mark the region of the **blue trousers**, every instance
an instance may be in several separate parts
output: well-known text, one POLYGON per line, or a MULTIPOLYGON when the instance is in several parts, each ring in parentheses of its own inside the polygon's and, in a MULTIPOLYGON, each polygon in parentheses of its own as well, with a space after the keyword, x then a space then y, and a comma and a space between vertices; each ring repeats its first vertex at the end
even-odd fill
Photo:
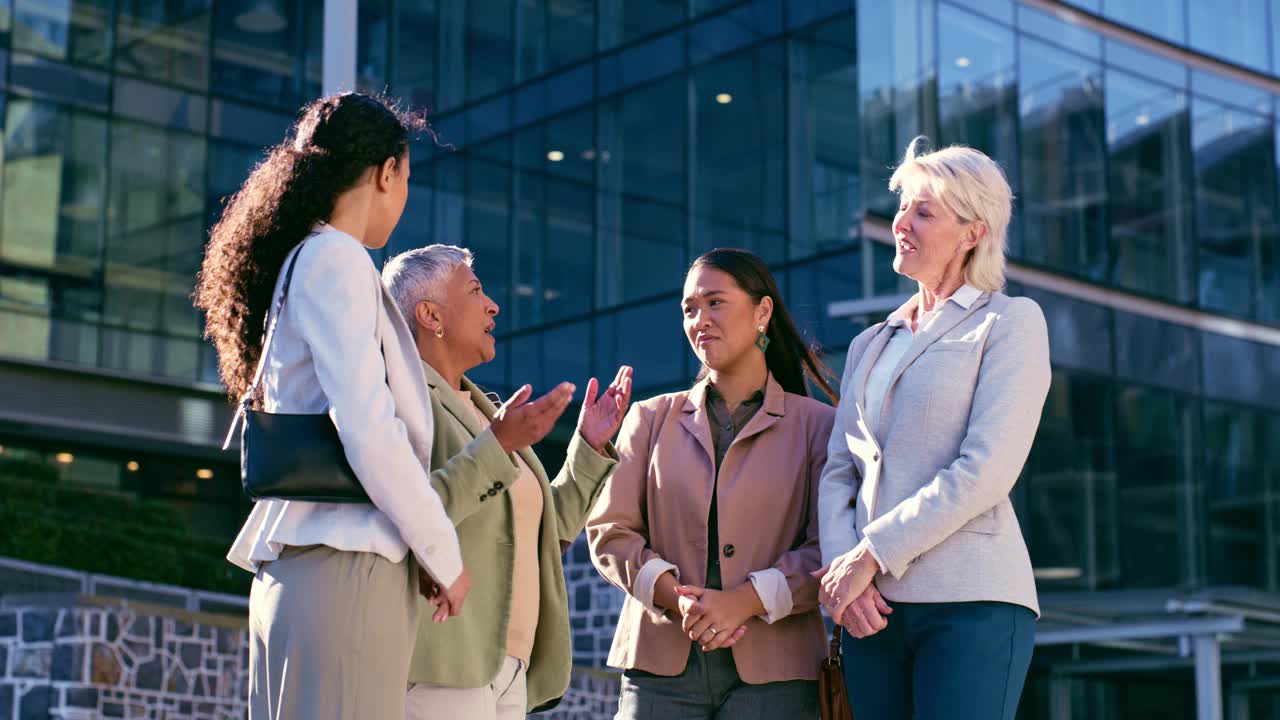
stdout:
POLYGON ((890 602, 893 611, 884 630, 867 638, 855 639, 846 633, 842 639, 842 655, 853 717, 857 720, 1013 720, 1032 656, 1034 641, 1034 613, 1023 606, 996 602, 914 603, 890 602))
POLYGON ((783 681, 753 685, 745 683, 739 677, 731 650, 726 649, 704 652, 695 643, 691 643, 691 650, 685 672, 673 677, 661 676, 637 670, 626 670, 623 675, 616 720, 818 720, 817 681, 783 681))

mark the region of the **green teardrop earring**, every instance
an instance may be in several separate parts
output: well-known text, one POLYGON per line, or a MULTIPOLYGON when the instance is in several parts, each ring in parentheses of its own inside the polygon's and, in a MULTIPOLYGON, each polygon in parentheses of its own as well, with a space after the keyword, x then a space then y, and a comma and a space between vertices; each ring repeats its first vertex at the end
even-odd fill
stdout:
POLYGON ((765 326, 762 324, 758 326, 758 335, 755 341, 755 345, 762 353, 766 353, 769 345, 771 341, 769 337, 767 336, 765 326))

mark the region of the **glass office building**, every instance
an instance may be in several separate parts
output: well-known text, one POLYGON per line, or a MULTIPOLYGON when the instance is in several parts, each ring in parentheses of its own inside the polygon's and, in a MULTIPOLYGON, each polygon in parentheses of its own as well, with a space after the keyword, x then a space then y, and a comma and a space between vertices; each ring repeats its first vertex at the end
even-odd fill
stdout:
MULTIPOLYGON (((433 111, 436 134, 413 145, 410 201, 385 255, 439 241, 474 249, 477 272, 500 307, 498 357, 472 376, 500 394, 528 381, 540 388, 633 364, 639 396, 686 387, 698 369, 682 335, 677 293, 690 260, 713 246, 747 247, 770 261, 797 318, 839 371, 848 342, 912 291, 892 270, 890 171, 913 136, 974 146, 1002 162, 1017 196, 1010 243, 1010 292, 1035 297, 1048 317, 1055 376, 1035 447, 1014 495, 1045 603, 1044 634, 1020 718, 1196 717, 1199 641, 1211 637, 1230 719, 1280 717, 1280 0, 359 0, 356 81, 433 111)), ((200 534, 231 537, 246 508, 236 488, 234 456, 217 451, 229 414, 190 294, 207 228, 267 145, 278 141, 297 107, 321 89, 323 0, 0 0, 0 394, 2 452, 58 463, 68 480, 175 503, 200 534)), ((577 647, 582 664, 601 664, 601 647, 589 641, 577 647)))

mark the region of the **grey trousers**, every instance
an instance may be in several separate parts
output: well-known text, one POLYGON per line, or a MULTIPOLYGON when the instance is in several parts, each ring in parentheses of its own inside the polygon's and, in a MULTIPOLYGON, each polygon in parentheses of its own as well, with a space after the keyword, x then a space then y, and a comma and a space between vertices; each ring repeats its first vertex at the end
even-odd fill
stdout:
POLYGON ((704 652, 692 642, 686 671, 675 677, 660 676, 637 670, 626 670, 623 676, 616 720, 818 720, 818 690, 816 681, 785 681, 753 685, 742 682, 738 674, 731 650, 726 649, 704 652))
POLYGON ((405 711, 405 690, 418 619, 417 578, 410 556, 398 564, 374 553, 340 551, 321 545, 286 548, 278 560, 262 565, 253 582, 250 595, 249 720, 403 720, 405 711))

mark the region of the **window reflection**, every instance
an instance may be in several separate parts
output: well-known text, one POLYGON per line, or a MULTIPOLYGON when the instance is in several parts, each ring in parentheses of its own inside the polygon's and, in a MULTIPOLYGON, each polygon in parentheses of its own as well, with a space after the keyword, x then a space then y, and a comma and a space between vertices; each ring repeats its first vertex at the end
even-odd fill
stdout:
POLYGON ((1191 166, 1186 150, 1190 145, 1186 95, 1179 90, 1148 82, 1118 71, 1106 71, 1106 104, 1109 152, 1109 197, 1110 235, 1113 257, 1113 282, 1122 287, 1184 303, 1193 299, 1190 206, 1191 166))
POLYGON ((685 13, 684 0, 597 0, 596 7, 600 50, 606 50, 671 27, 683 20, 685 13))
POLYGON ((1273 246, 1280 242, 1280 230, 1277 226, 1276 203, 1275 149, 1272 119, 1198 98, 1193 103, 1192 139, 1196 173, 1196 226, 1198 238, 1199 300, 1203 307, 1237 315, 1255 315, 1254 299, 1262 296, 1254 280, 1263 246, 1273 246))
POLYGON ((213 88, 216 92, 279 106, 294 106, 301 97, 302 89, 299 76, 301 47, 305 36, 301 21, 302 5, 295 0, 222 0, 214 17, 212 72, 213 88))
POLYGON ((1106 279, 1107 267, 1105 114, 1101 70, 1096 63, 1024 37, 1020 42, 1021 74, 1020 98, 1022 181, 1020 192, 1024 237, 1013 253, 1029 261, 1099 281, 1106 279))
POLYGON ((1258 434, 1262 427, 1260 415, 1247 409, 1221 403, 1204 402, 1204 457, 1199 489, 1206 503, 1208 554, 1206 565, 1208 583, 1261 587, 1274 586, 1274 578, 1269 584, 1266 571, 1268 563, 1265 554, 1270 543, 1266 542, 1269 508, 1262 500, 1267 489, 1263 483, 1265 476, 1258 465, 1260 453, 1258 434))
POLYGON ((360 0, 358 14, 356 68, 356 83, 358 89, 374 92, 381 92, 386 88, 387 80, 389 17, 387 4, 389 0, 360 0))
POLYGON ((792 116, 805 119, 789 127, 792 177, 788 196, 791 200, 791 242, 789 256, 794 259, 847 246, 856 242, 861 216, 861 186, 857 168, 859 127, 854 16, 850 15, 803 32, 792 41, 790 52, 792 69, 790 94, 795 107, 792 116), (796 204, 801 198, 810 201, 807 208, 796 204))
POLYGON ((117 71, 203 90, 208 87, 209 60, 208 50, 211 8, 212 0, 188 0, 178 3, 161 0, 121 0, 117 5, 115 67, 117 71))
POLYGON ((1109 18, 1170 41, 1177 43, 1185 43, 1186 35, 1184 5, 1188 0, 1102 0, 1102 14, 1109 18))
POLYGON ((595 3, 591 0, 525 0, 516 4, 518 34, 517 63, 517 81, 534 78, 587 57, 593 52, 595 44, 595 3))
POLYGON ((1012 187, 1018 187, 1016 122, 1017 110, 1015 55, 1012 29, 943 4, 938 7, 938 23, 946 32, 941 32, 938 65, 938 106, 940 118, 940 138, 943 144, 961 143, 982 151, 1001 164, 1012 187))
MULTIPOLYGON (((1190 45, 1196 50, 1221 57, 1241 65, 1266 72, 1269 66, 1267 25, 1263 20, 1267 15, 1268 0, 1215 0, 1211 3, 1188 0, 1187 5, 1190 45)), ((1271 13, 1277 12, 1273 5, 1271 13)))
MULTIPOLYGON (((96 66, 106 66, 109 56, 111 1, 107 0, 15 0, 13 8, 13 49, 26 51, 60 60, 96 66)), ((5 16, 4 29, 8 28, 6 3, 0 3, 0 14, 5 16)))
POLYGON ((770 261, 783 257, 785 150, 784 130, 784 46, 775 43, 699 68, 692 76, 695 134, 692 212, 695 217, 691 256, 722 245, 748 248, 770 261))
POLYGON ((396 36, 393 89, 396 94, 414 107, 434 108, 435 104, 436 84, 436 54, 440 46, 438 38, 439 28, 439 14, 437 8, 437 0, 398 0, 395 6, 398 14, 396 22, 396 36))

